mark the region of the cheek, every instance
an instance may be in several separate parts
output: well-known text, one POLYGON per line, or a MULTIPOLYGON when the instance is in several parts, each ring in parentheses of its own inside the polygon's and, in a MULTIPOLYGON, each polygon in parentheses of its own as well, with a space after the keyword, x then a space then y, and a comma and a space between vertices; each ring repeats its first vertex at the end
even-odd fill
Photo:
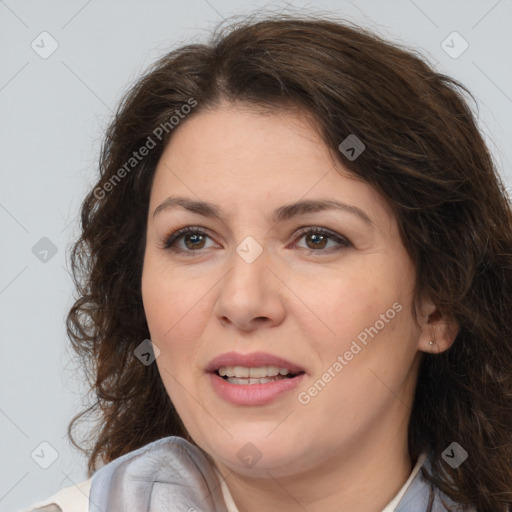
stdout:
POLYGON ((197 281, 180 279, 177 272, 170 273, 164 269, 158 271, 158 266, 152 265, 149 259, 145 265, 142 277, 142 295, 145 314, 152 340, 160 348, 164 360, 173 361, 173 365, 181 359, 189 357, 194 351, 194 341, 200 338, 200 334, 205 320, 208 316, 205 310, 207 306, 205 298, 201 299, 204 294, 204 288, 197 281))
POLYGON ((152 250, 147 250, 143 268, 141 285, 144 308, 148 322, 160 331, 165 327, 165 332, 173 327, 179 319, 185 316, 186 311, 191 309, 190 303, 194 296, 193 282, 189 287, 180 274, 179 269, 174 269, 165 261, 165 257, 158 255, 152 250))
POLYGON ((298 315, 304 329, 311 331, 310 335, 316 333, 317 339, 339 339, 341 344, 346 339, 354 336, 379 319, 379 315, 389 309, 397 299, 397 291, 393 285, 379 280, 379 272, 372 270, 373 266, 368 265, 360 269, 350 266, 342 270, 331 271, 322 276, 310 277, 304 274, 301 279, 295 283, 294 292, 301 302, 298 307, 303 308, 302 304, 308 306, 303 315, 298 315))
MULTIPOLYGON (((301 279, 294 290, 308 307, 304 315, 297 315, 306 337, 312 342, 320 364, 317 368, 325 370, 331 367, 339 355, 347 354, 348 365, 353 370, 378 365, 387 373, 393 365, 388 356, 392 353, 394 361, 408 363, 412 353, 414 332, 410 307, 411 295, 410 270, 381 254, 374 254, 360 260, 360 264, 348 265, 341 271, 332 272, 319 279, 311 279, 306 276, 301 279)), ((361 373, 352 375, 357 380, 361 373)))
POLYGON ((176 300, 176 293, 167 285, 171 284, 156 274, 146 269, 143 274, 142 283, 142 295, 145 314, 149 329, 152 335, 154 341, 163 339, 165 334, 174 324, 179 313, 180 302, 176 300))

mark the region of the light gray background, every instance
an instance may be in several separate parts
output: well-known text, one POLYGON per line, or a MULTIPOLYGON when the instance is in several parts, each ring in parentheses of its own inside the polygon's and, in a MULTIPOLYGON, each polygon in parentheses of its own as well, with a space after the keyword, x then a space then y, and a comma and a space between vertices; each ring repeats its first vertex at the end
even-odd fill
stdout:
MULTIPOLYGON (((79 204, 95 180, 97 158, 103 131, 122 93, 147 66, 165 52, 187 42, 204 41, 217 22, 234 14, 243 14, 265 6, 270 12, 285 9, 333 13, 374 29, 383 35, 421 51, 436 68, 464 82, 478 99, 479 122, 499 167, 509 186, 512 182, 510 137, 512 133, 512 0, 400 0, 326 1, 310 3, 213 0, 167 1, 116 1, 83 0, 43 2, 14 0, 0 0, 0 145, 1 152, 0 221, 2 233, 0 275, 1 348, 0 443, 0 511, 18 510, 65 487, 86 480, 85 459, 66 440, 68 420, 88 402, 85 385, 78 377, 63 322, 72 302, 74 292, 68 270, 68 247, 78 232, 77 216, 79 204), (469 48, 455 60, 444 51, 440 43, 455 30, 469 43, 469 48), (51 56, 44 60, 30 45, 44 31, 48 31, 60 46, 51 56), (48 469, 42 469, 30 455, 44 441, 57 451, 58 457, 48 469), (57 247, 57 253, 43 262, 31 250, 45 236, 57 247)), ((44 446, 36 451, 40 463, 51 461, 51 450, 44 446)))

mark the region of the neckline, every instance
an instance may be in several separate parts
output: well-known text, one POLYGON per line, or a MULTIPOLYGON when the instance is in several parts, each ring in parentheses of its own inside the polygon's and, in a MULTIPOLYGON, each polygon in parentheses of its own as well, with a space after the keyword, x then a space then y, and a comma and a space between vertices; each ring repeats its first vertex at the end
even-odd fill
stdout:
MULTIPOLYGON (((410 485, 422 467, 427 457, 426 453, 419 454, 419 456, 408 478, 398 492, 388 504, 384 508, 381 512, 394 512, 397 506, 405 494, 410 485)), ((239 512, 239 511, 235 503, 225 480, 215 466, 213 466, 214 471, 218 478, 219 479, 222 493, 226 506, 227 512, 239 512)))

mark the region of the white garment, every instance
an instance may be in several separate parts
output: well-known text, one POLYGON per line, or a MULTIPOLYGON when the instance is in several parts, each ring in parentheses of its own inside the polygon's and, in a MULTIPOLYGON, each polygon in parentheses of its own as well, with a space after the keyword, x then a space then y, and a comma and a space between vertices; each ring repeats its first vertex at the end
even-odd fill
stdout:
POLYGON ((19 511, 20 512, 31 512, 35 509, 55 504, 61 508, 63 512, 88 512, 89 508, 89 495, 92 479, 92 477, 87 480, 79 484, 67 487, 62 489, 49 498, 35 503, 29 507, 19 511))
POLYGON ((409 477, 395 497, 388 504, 381 512, 394 512, 400 501, 406 492, 412 481, 416 475, 418 473, 426 458, 426 454, 421 454, 418 459, 409 477))
MULTIPOLYGON (((54 504, 60 507, 63 512, 89 512, 89 493, 92 480, 92 476, 91 478, 75 486, 66 487, 58 492, 48 499, 34 503, 29 507, 18 512, 31 512, 35 509, 40 508, 54 504)), ((425 460, 427 454, 423 454, 418 457, 417 462, 412 471, 409 477, 397 494, 381 512, 394 512, 396 508, 413 479, 419 471, 425 460)), ((239 512, 234 502, 228 487, 225 481, 221 476, 219 472, 215 468, 215 471, 221 483, 221 488, 228 512, 239 512)))

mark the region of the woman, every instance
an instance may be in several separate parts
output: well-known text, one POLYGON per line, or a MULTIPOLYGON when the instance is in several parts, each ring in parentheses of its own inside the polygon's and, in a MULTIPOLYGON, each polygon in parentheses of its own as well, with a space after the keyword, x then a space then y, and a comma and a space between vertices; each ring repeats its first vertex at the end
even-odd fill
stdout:
POLYGON ((410 52, 346 22, 281 16, 259 21, 249 21, 215 35, 211 44, 185 46, 161 58, 125 97, 106 136, 101 159, 101 178, 82 204, 82 236, 75 245, 71 260, 80 296, 68 316, 68 330, 75 349, 82 358, 98 398, 95 406, 74 418, 69 428, 87 412, 101 411, 89 454, 89 480, 79 488, 67 488, 48 500, 32 505, 40 510, 219 511, 452 511, 507 512, 512 504, 511 384, 512 216, 505 190, 457 81, 437 73, 410 52))

